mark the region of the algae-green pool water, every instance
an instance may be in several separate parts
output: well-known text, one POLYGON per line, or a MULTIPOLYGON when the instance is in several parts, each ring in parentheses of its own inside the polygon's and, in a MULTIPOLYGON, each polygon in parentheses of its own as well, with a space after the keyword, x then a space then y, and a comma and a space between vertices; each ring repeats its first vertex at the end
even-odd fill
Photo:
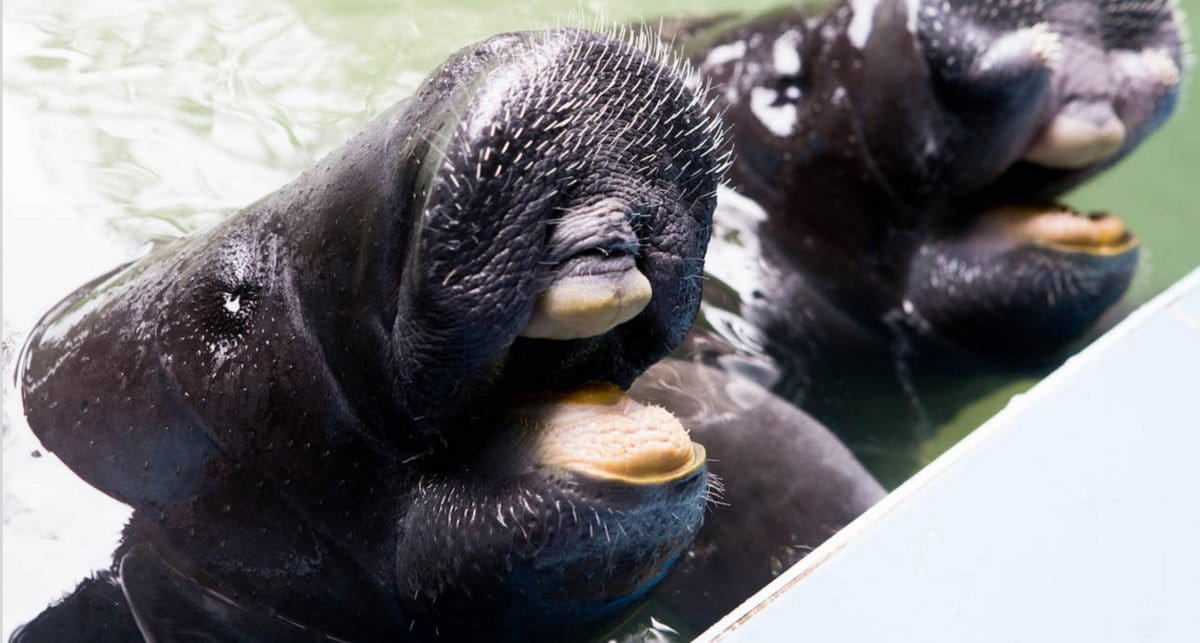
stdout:
MULTIPOLYGON (((101 273, 151 240, 179 236, 218 220, 286 182, 352 134, 371 117, 412 91, 430 69, 458 48, 498 32, 554 26, 653 20, 660 16, 763 9, 781 4, 770 0, 672 0, 650 4, 633 0, 563 2, 556 0, 508 1, 268 0, 252 3, 20 0, 4 3, 4 321, 6 341, 19 335, 73 283, 101 273), (46 256, 74 246, 61 271, 46 268, 46 256)), ((1080 210, 1107 210, 1120 215, 1142 240, 1141 263, 1130 292, 1111 317, 1127 313, 1200 264, 1200 109, 1189 77, 1174 117, 1127 160, 1063 200, 1080 210)), ((896 486, 1037 381, 1043 373, 994 375, 974 386, 968 399, 955 398, 951 418, 931 426, 912 449, 859 454, 887 486, 896 486)), ((1183 10, 1200 14, 1200 0, 1183 0, 1183 10)), ((1197 42, 1197 18, 1188 25, 1192 42, 1197 42)))

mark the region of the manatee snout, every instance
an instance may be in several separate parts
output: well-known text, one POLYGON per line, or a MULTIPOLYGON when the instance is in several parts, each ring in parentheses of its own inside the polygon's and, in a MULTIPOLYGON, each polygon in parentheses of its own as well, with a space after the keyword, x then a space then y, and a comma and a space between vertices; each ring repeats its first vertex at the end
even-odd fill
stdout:
POLYGON ((1039 129, 1023 159, 1044 167, 1070 171, 1110 162, 1137 143, 1170 112, 1179 92, 1183 61, 1180 26, 1170 4, 1148 2, 1117 7, 1095 2, 1061 2, 1048 5, 1045 17, 1048 33, 1053 35, 1061 51, 1052 63, 1049 100, 1039 129))
POLYGON ((900 311, 924 334, 937 335, 990 360, 1008 364, 1048 360, 1075 339, 1127 290, 1138 262, 1138 240, 1114 213, 1083 215, 1058 202, 1066 192, 1122 159, 1166 119, 1177 103, 1185 60, 1181 16, 1167 0, 1119 3, 1090 0, 1016 2, 1002 6, 955 0, 920 4, 917 35, 934 78, 948 82, 957 105, 949 113, 960 129, 947 136, 944 165, 951 198, 929 204, 930 231, 916 249, 904 282, 900 311))
POLYGON ((490 49, 503 63, 483 76, 447 156, 439 161, 424 208, 427 234, 415 241, 430 270, 415 266, 426 306, 461 312, 451 327, 418 315, 415 336, 436 337, 440 349, 462 354, 447 338, 488 333, 490 348, 469 357, 475 364, 422 377, 421 391, 446 445, 417 466, 422 480, 400 522, 395 564, 398 598, 418 624, 467 638, 501 622, 533 630, 610 614, 650 589, 692 541, 702 521, 707 482, 704 450, 669 411, 639 404, 621 390, 683 339, 698 309, 703 258, 714 208, 717 169, 715 127, 694 93, 662 61, 621 41, 577 31, 507 42, 515 51, 490 49), (475 283, 487 283, 487 297, 467 297, 475 283), (474 405, 446 404, 454 399, 474 399, 474 405))

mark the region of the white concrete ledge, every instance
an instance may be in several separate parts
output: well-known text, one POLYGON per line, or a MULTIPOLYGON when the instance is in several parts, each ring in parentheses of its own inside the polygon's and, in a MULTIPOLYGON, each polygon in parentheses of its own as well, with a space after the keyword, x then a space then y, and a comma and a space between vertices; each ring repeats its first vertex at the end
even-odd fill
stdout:
POLYGON ((1200 641, 1200 270, 1196 270, 1133 314, 893 492, 888 497, 699 637, 699 641, 919 641, 923 642, 1038 641, 1200 641))

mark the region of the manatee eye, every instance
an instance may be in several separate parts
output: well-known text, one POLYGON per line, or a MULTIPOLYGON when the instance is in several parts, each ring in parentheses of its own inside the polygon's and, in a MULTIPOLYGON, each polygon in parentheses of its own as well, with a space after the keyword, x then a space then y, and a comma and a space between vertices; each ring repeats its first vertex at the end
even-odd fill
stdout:
POLYGON ((240 243, 233 243, 219 250, 207 274, 197 279, 197 284, 192 294, 192 306, 201 334, 209 340, 235 340, 247 333, 262 296, 262 282, 259 273, 259 263, 251 249, 240 243))
POLYGON ((233 282, 221 279, 214 279, 202 285, 196 293, 196 306, 203 328, 204 333, 216 339, 234 339, 243 335, 248 329, 259 301, 260 288, 255 284, 245 280, 233 282))

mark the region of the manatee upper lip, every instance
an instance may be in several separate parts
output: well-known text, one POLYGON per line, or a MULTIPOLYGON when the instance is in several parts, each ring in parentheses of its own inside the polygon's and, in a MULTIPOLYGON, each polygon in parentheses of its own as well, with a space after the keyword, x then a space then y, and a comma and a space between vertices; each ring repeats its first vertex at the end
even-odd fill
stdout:
POLYGON ((1098 120, 1082 118, 1068 114, 1057 115, 1044 128, 1025 153, 1024 160, 1044 167, 1071 170, 1082 169, 1109 159, 1120 151, 1126 139, 1126 128, 1120 119, 1110 111, 1108 117, 1098 120))
POLYGON ((553 247, 546 262, 552 264, 528 322, 521 334, 526 337, 559 340, 580 339, 600 335, 634 318, 648 305, 653 294, 652 284, 637 266, 638 240, 624 221, 616 231, 597 240, 582 238, 570 239, 553 247))
POLYGON ((614 236, 597 240, 589 240, 554 249, 550 254, 547 261, 560 264, 582 257, 592 256, 603 257, 636 257, 639 249, 639 242, 636 237, 626 236, 614 236))

